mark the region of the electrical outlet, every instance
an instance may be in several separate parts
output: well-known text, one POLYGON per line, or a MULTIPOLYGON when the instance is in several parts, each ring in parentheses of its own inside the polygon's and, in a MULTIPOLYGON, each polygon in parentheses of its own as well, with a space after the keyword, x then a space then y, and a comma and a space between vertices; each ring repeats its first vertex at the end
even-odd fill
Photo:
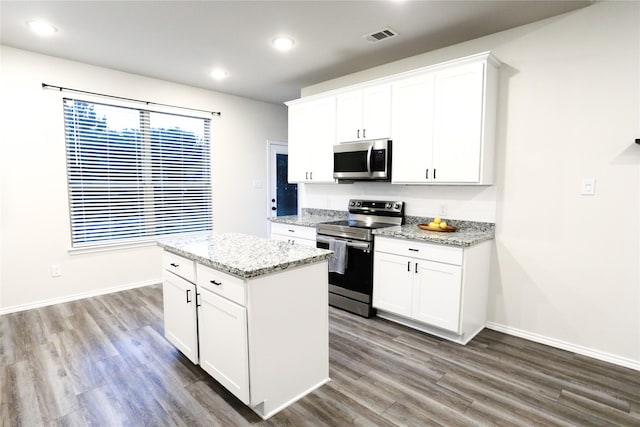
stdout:
POLYGON ((595 195, 595 179, 593 178, 584 178, 582 182, 582 186, 581 195, 595 195))
POLYGON ((439 214, 441 216, 446 216, 448 211, 448 207, 446 204, 442 204, 440 205, 439 214))
POLYGON ((54 277, 60 277, 61 275, 61 265, 56 263, 55 263, 51 265, 51 276, 54 277))

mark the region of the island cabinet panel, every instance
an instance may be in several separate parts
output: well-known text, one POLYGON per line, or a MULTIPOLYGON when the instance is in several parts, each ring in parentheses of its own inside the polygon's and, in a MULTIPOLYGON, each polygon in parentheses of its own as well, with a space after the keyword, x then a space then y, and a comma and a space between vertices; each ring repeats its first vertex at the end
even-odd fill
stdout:
POLYGON ((198 346, 197 323, 196 298, 196 286, 192 283, 178 276, 171 272, 164 270, 163 291, 164 321, 165 336, 169 341, 194 363, 198 364, 198 346))
MULTIPOLYGON (((237 267, 229 267, 224 271, 200 263, 199 259, 205 254, 217 254, 216 247, 211 246, 203 251, 203 244, 194 244, 198 262, 194 269, 194 284, 165 269, 164 286, 165 336, 194 363, 199 363, 201 367, 245 404, 265 419, 329 381, 328 328, 328 252, 318 248, 293 247, 269 240, 249 237, 253 239, 264 257, 276 250, 284 252, 276 257, 278 264, 274 264, 262 271, 241 277, 227 273, 234 270, 245 271, 237 267), (285 257, 290 254, 297 263, 296 253, 318 258, 309 263, 290 266, 285 257)), ((245 249, 240 243, 235 245, 224 239, 225 235, 219 235, 210 241, 219 246, 221 255, 245 249)), ((186 265, 187 259, 166 252, 165 257, 176 264, 186 265)), ((248 237, 241 235, 232 235, 240 241, 248 237)), ((239 258, 238 263, 247 262, 239 258)))
POLYGON ((203 288, 200 291, 198 313, 200 356, 200 364, 203 369, 245 404, 250 404, 248 357, 247 324, 246 308, 203 288))
POLYGON ((246 286, 244 280, 208 267, 198 263, 197 270, 198 286, 243 306, 246 306, 246 286))
POLYGON ((327 260, 300 268, 287 269, 281 272, 259 277, 250 281, 248 291, 249 368, 251 375, 251 403, 263 418, 277 412, 327 382, 329 378, 328 289, 327 260))
POLYGON ((195 283, 196 277, 195 266, 195 262, 193 261, 175 254, 167 252, 163 252, 163 267, 165 271, 171 272, 183 278, 192 283, 195 283))
POLYGON ((486 310, 489 276, 489 266, 491 242, 487 241, 468 247, 456 247, 405 240, 376 237, 376 247, 374 255, 374 276, 373 305, 378 311, 377 315, 464 345, 485 327, 486 310))

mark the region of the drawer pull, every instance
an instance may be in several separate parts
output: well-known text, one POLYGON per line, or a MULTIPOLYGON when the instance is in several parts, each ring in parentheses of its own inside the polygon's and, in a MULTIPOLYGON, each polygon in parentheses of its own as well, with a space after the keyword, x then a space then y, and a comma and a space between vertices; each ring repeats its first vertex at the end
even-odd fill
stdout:
POLYGON ((294 233, 295 231, 296 230, 290 229, 288 229, 288 232, 294 233))
POLYGON ((419 252, 419 249, 409 248, 408 249, 409 251, 418 252, 419 252))
POLYGON ((170 263, 170 267, 171 266, 175 268, 178 268, 179 266, 179 264, 174 263, 170 263))
POLYGON ((189 289, 187 290, 186 291, 186 302, 189 303, 193 301, 189 299, 189 293, 191 290, 189 289))
POLYGON ((217 282, 214 280, 210 280, 210 284, 211 283, 217 286, 223 285, 222 284, 222 282, 217 282))

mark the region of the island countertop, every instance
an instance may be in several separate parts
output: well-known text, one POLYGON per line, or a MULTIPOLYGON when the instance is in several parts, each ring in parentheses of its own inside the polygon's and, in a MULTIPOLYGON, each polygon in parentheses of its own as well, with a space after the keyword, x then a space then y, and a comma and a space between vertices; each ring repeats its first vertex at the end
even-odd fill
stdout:
POLYGON ((214 232, 209 235, 166 239, 158 240, 158 245, 167 251, 184 257, 220 271, 225 272, 246 279, 260 276, 280 271, 285 269, 318 262, 328 259, 332 252, 327 250, 299 245, 293 245, 287 242, 269 239, 238 233, 218 233, 214 232))

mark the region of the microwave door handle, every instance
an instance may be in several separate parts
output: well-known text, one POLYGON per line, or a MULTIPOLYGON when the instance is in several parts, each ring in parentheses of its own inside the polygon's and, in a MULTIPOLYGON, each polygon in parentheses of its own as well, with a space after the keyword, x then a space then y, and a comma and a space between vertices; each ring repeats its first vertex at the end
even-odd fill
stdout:
POLYGON ((370 177, 372 173, 371 168, 371 160, 372 154, 373 144, 371 144, 368 149, 367 156, 367 170, 370 177))

